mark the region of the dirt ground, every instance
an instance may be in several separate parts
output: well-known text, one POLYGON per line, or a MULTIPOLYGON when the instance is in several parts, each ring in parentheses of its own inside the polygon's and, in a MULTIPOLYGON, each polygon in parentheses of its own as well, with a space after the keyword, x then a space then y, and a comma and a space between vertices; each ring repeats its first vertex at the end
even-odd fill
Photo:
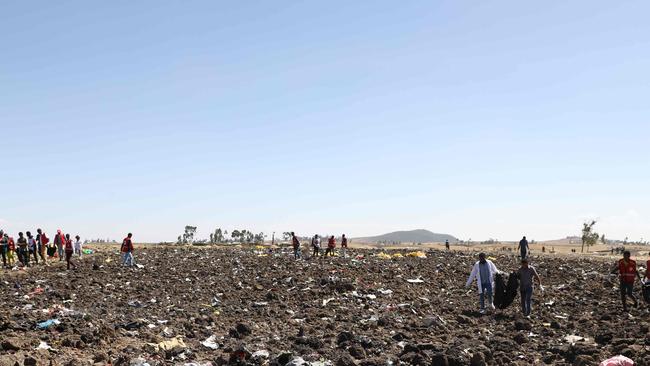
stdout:
MULTIPOLYGON (((633 359, 639 365, 650 365, 650 312, 647 303, 622 313, 616 277, 608 274, 614 260, 584 256, 544 255, 533 249, 532 263, 540 273, 546 291, 535 290, 532 318, 526 319, 519 314, 518 297, 510 308, 480 315, 476 286, 463 287, 477 254, 426 249, 426 258, 408 257, 408 250, 396 251, 353 249, 351 257, 311 258, 295 261, 288 251, 268 253, 267 249, 137 246, 135 256, 139 268, 121 268, 116 246, 95 247, 96 252, 81 259, 78 270, 66 271, 62 263, 0 272, 0 365, 293 365, 592 365, 620 353, 633 359), (50 319, 58 321, 43 330, 37 326, 50 319), (404 256, 386 259, 398 252, 404 256)), ((517 258, 510 252, 496 251, 489 254, 502 272, 517 269, 517 258)))

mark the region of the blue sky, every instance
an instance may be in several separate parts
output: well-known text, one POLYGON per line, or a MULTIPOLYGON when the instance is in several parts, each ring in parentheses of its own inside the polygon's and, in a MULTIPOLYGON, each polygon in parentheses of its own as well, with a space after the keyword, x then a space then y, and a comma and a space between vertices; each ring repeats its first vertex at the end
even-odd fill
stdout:
POLYGON ((72 1, 29 3, 15 1, 0 3, 0 127, 2 168, 0 226, 12 232, 42 227, 51 232, 60 227, 83 236, 119 238, 131 230, 139 241, 173 240, 186 224, 197 225, 202 238, 217 227, 309 234, 316 232, 361 236, 403 229, 424 228, 464 238, 514 240, 525 234, 541 241, 576 234, 584 220, 596 217, 598 230, 613 238, 650 239, 650 122, 650 72, 650 4, 642 1, 504 2, 427 1, 309 2, 186 2, 72 1))

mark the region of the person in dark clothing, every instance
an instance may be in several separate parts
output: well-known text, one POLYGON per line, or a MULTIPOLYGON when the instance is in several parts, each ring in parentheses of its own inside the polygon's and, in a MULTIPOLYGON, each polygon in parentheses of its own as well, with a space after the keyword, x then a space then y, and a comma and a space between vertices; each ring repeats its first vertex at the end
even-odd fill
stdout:
POLYGON ((324 255, 327 257, 328 255, 330 256, 334 256, 334 250, 336 246, 336 242, 334 236, 332 235, 328 240, 328 245, 324 255))
POLYGON ((8 237, 1 229, 0 231, 0 252, 2 256, 3 264, 4 267, 7 267, 7 262, 8 242, 8 237))
POLYGON ((64 247, 65 257, 67 268, 69 271, 71 266, 75 269, 76 269, 76 265, 71 261, 74 251, 73 244, 71 239, 70 238, 70 234, 66 234, 66 239, 64 247))
POLYGON ((291 232, 292 244, 293 249, 294 253, 294 259, 299 259, 301 258, 301 254, 300 243, 294 232, 291 232))
POLYGON ((345 234, 342 234, 341 245, 342 256, 345 258, 347 256, 348 240, 345 234))
POLYGON ((524 236, 521 241, 520 241, 517 249, 520 250, 521 258, 522 259, 528 258, 527 257, 529 251, 529 247, 528 242, 526 238, 526 236, 524 236))
POLYGON ((19 236, 16 243, 17 243, 18 249, 18 259, 22 264, 23 266, 28 267, 29 267, 29 257, 28 244, 27 240, 22 232, 19 232, 19 236))
POLYGON ((518 272, 520 283, 521 306, 523 315, 526 316, 530 316, 532 309, 532 299, 534 284, 534 280, 536 280, 541 290, 544 291, 540 278, 534 267, 528 265, 528 260, 524 257, 521 261, 521 266, 518 272))
POLYGON ((449 240, 446 240, 445 242, 445 246, 446 250, 450 250, 450 245, 449 240))

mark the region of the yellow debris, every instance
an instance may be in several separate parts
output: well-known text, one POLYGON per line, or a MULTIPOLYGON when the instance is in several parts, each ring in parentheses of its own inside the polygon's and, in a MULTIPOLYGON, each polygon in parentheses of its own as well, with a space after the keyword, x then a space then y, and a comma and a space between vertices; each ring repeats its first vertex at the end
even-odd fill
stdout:
POLYGON ((426 258, 426 254, 424 252, 420 251, 416 251, 414 252, 410 252, 406 255, 410 257, 422 258, 426 258))

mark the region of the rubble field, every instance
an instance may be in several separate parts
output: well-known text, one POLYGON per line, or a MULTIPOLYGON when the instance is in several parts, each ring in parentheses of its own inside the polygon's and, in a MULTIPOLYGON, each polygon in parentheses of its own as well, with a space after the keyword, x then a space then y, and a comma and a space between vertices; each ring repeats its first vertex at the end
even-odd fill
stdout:
MULTIPOLYGON (((535 290, 532 315, 529 320, 519 314, 519 296, 509 308, 480 315, 476 285, 464 287, 477 253, 434 251, 421 252, 366 250, 349 250, 349 257, 308 258, 296 261, 288 251, 270 253, 264 248, 158 247, 135 248, 136 268, 123 268, 117 249, 98 246, 93 254, 84 256, 77 270, 66 271, 63 263, 0 272, 0 365, 229 365, 545 365, 594 365, 619 353, 630 358, 638 365, 650 365, 650 313, 636 285, 641 306, 623 314, 616 277, 609 274, 613 264, 599 259, 553 256, 533 257, 531 263, 539 272, 546 291, 535 290)), ((519 267, 513 254, 488 254, 500 270, 510 272, 519 267)))

